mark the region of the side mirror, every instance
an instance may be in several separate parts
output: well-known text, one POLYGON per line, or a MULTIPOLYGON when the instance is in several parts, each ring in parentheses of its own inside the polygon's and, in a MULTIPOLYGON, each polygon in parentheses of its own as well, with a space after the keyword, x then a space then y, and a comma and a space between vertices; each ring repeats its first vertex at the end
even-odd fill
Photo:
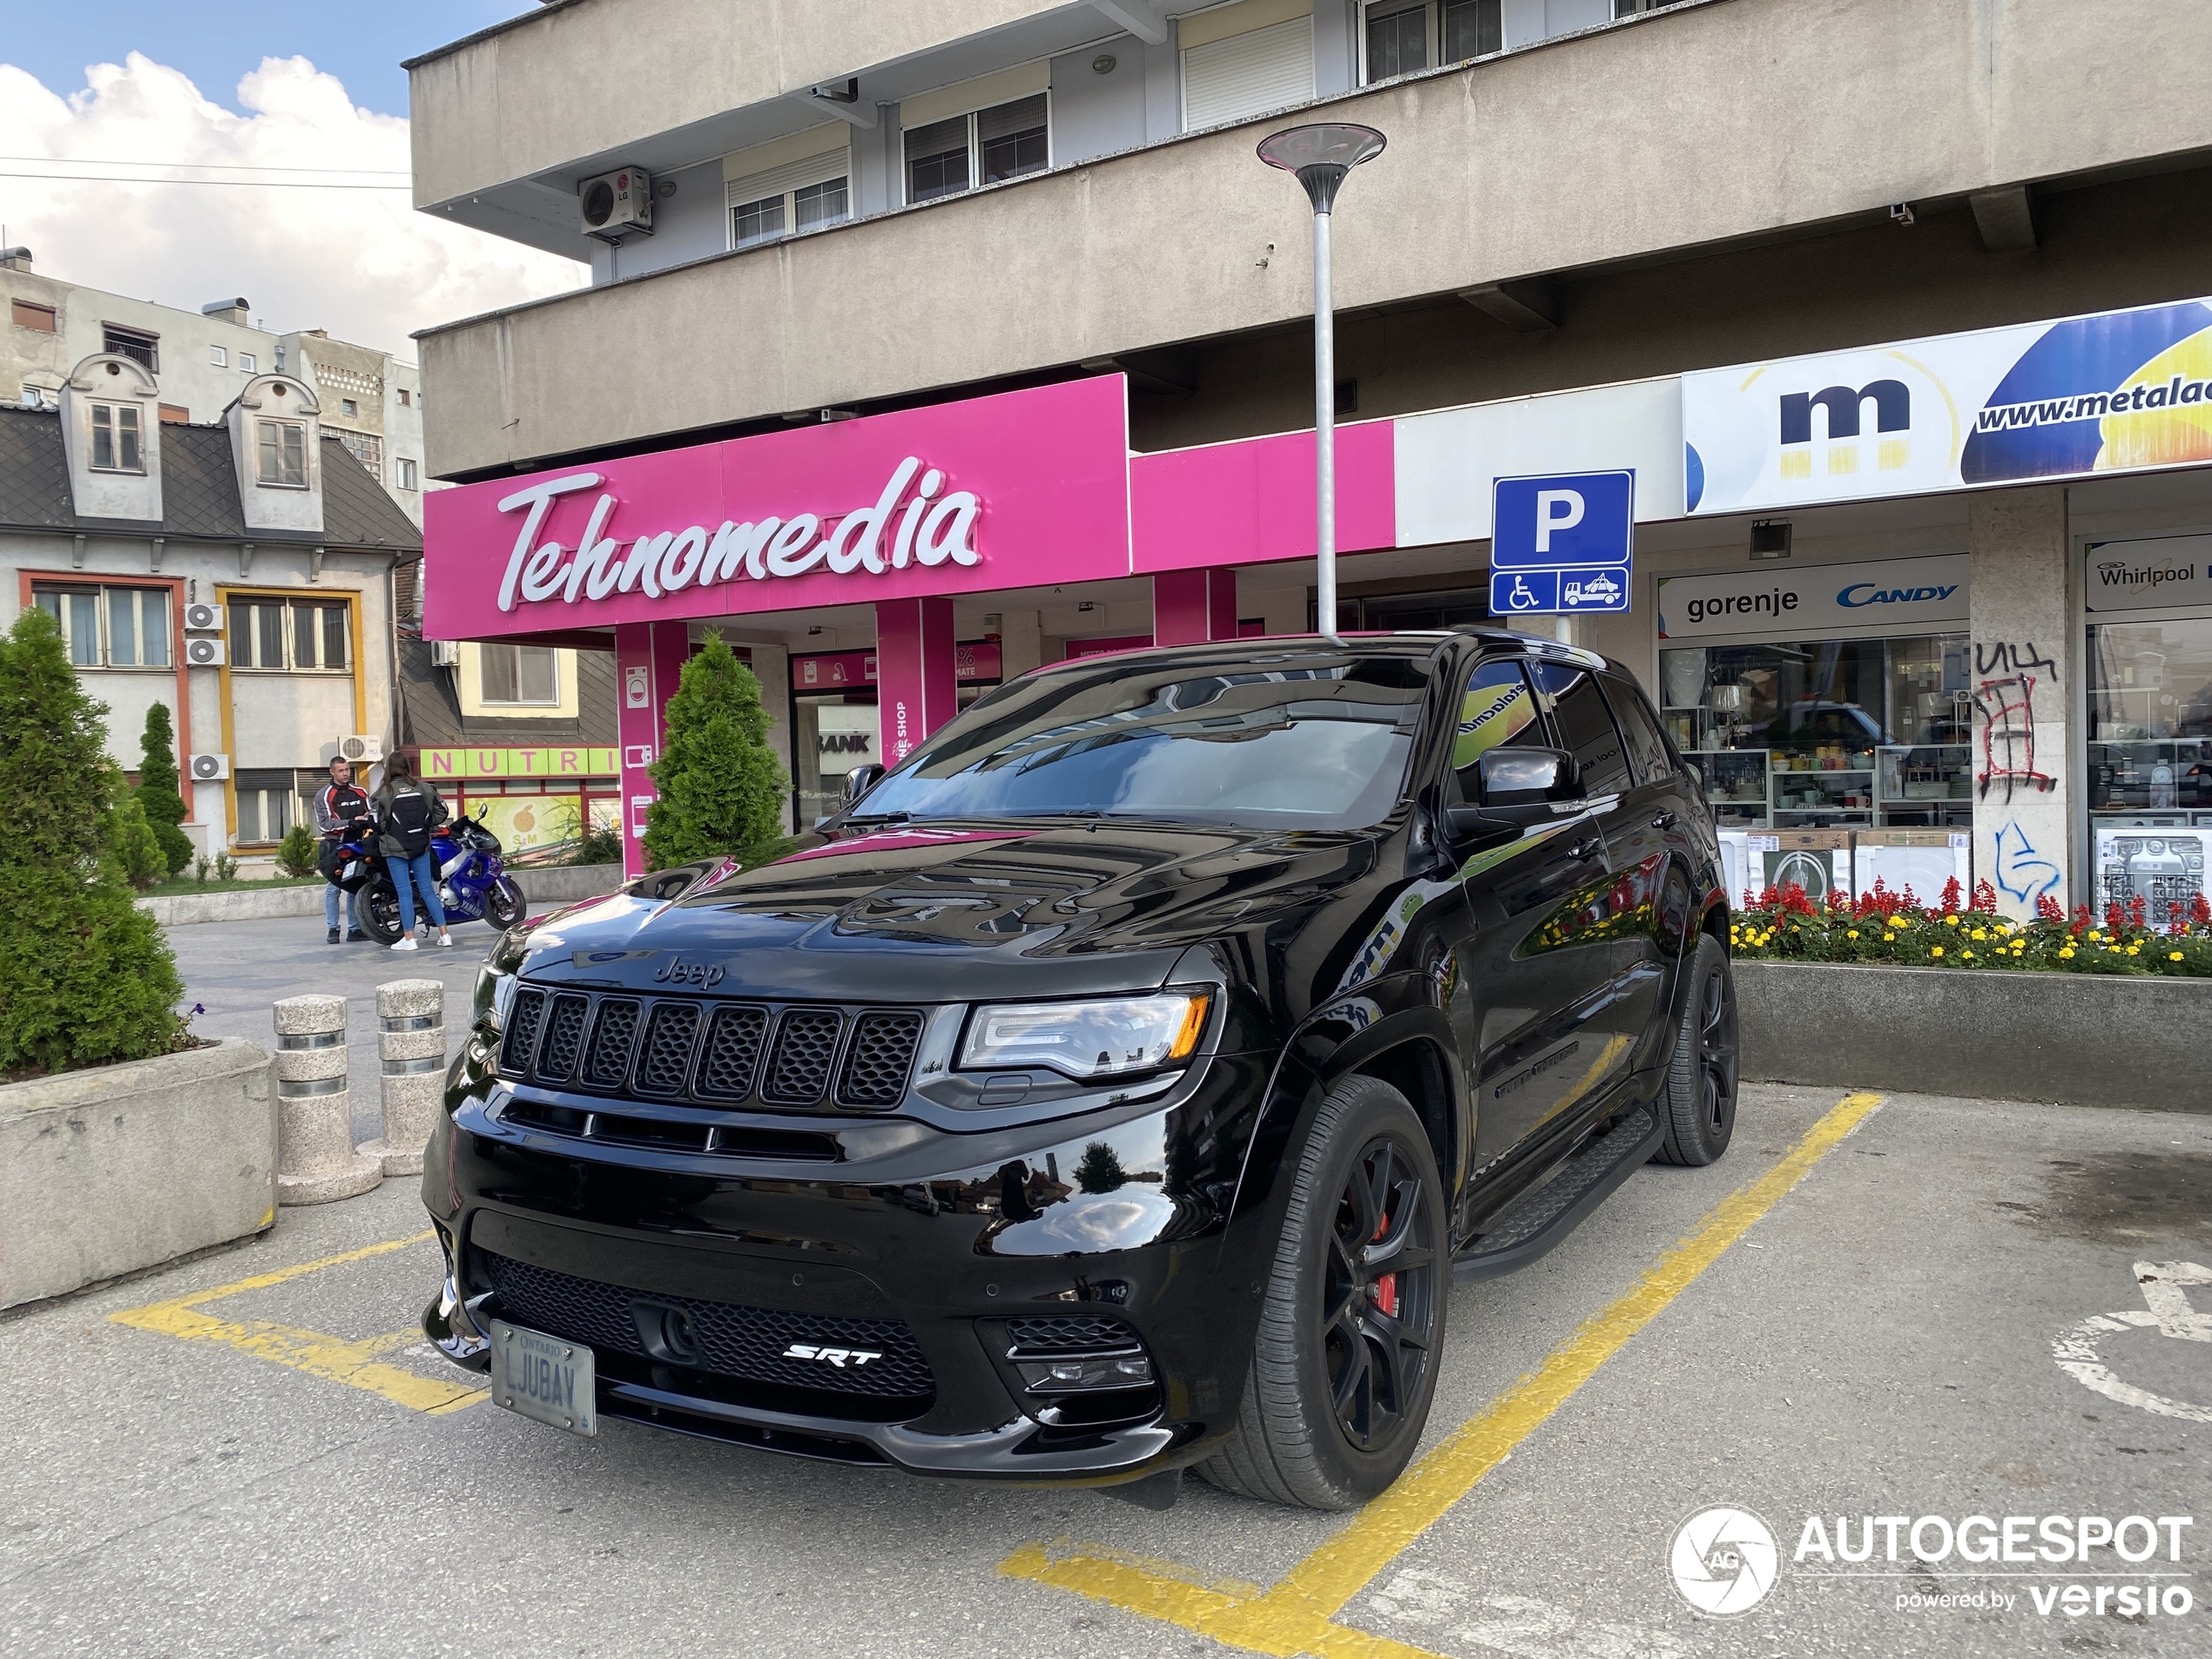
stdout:
POLYGON ((844 802, 848 806, 859 801, 886 773, 886 768, 880 764, 869 763, 851 769, 845 777, 844 802))
POLYGON ((1579 799, 1582 792, 1575 757, 1563 751, 1534 747, 1500 747, 1482 754, 1478 760, 1478 805, 1486 808, 1551 805, 1579 799))

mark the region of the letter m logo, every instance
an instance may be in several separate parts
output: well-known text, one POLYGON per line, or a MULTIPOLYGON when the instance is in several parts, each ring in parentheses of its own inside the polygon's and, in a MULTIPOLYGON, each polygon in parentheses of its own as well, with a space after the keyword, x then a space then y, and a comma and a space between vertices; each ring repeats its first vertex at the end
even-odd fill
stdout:
POLYGON ((1877 433, 1907 432, 1911 425, 1909 388, 1900 381, 1882 378, 1855 390, 1844 386, 1831 386, 1811 395, 1795 393, 1783 395, 1779 401, 1779 441, 1783 445, 1806 444, 1812 441, 1812 410, 1817 407, 1826 410, 1826 437, 1831 440, 1856 439, 1861 435, 1863 406, 1870 401, 1874 404, 1877 433))

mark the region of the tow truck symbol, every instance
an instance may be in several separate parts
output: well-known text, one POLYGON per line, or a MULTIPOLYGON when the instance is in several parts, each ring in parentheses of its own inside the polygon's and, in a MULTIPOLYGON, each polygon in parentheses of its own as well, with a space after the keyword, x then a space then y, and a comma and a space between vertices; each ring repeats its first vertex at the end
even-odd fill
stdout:
POLYGON ((1607 604, 1617 599, 1622 591, 1620 585, 1608 576, 1602 573, 1586 579, 1565 583, 1562 591, 1562 606, 1572 607, 1585 604, 1607 604))

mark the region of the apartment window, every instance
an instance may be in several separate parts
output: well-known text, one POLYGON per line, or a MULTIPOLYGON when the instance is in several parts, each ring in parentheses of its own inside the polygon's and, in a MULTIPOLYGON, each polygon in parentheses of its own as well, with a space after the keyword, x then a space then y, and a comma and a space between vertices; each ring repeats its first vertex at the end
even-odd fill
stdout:
POLYGON ((241 771, 233 779, 238 813, 237 841, 241 844, 273 844, 281 841, 292 824, 296 806, 293 774, 291 771, 241 771))
POLYGON ((91 404, 91 465, 95 469, 138 473, 144 471, 141 445, 140 412, 136 405, 98 403, 91 404))
POLYGON ((34 589, 34 604, 54 617, 64 635, 70 659, 76 667, 171 668, 170 592, 168 589, 89 585, 40 586, 34 589))
POLYGON ((417 463, 414 459, 402 457, 397 460, 398 479, 398 487, 406 490, 415 490, 419 489, 417 463))
MULTIPOLYGON (((1312 99, 1315 96, 1312 17, 1309 15, 1217 38, 1200 38, 1182 51, 1184 127, 1192 130, 1238 120, 1312 99)), ((1186 19, 1184 38, 1195 37, 1186 19)))
POLYGON ((264 486, 304 488, 307 484, 304 422, 263 420, 258 422, 258 482, 264 486))
POLYGON ((53 334, 57 332, 57 314, 56 308, 19 300, 10 300, 10 317, 14 325, 37 332, 53 334))
POLYGON ((242 372, 251 374, 258 372, 258 359, 254 353, 240 352, 239 355, 239 367, 242 372))
POLYGON ((480 695, 485 705, 556 705, 560 700, 556 653, 553 647, 487 644, 480 648, 480 695))
POLYGON ((158 334, 110 324, 103 324, 104 352, 127 357, 139 363, 152 373, 158 373, 158 334))
POLYGON ((351 399, 343 399, 341 402, 341 412, 346 418, 358 418, 359 409, 357 401, 351 399))
POLYGON ((1039 94, 907 131, 904 135, 907 202, 916 204, 1048 169, 1049 165, 1049 93, 1039 94))
POLYGON ((849 150, 840 148, 728 181, 726 199, 732 217, 732 246, 741 248, 773 240, 794 232, 818 228, 849 219, 849 150))
POLYGON ((412 406, 412 395, 409 388, 397 388, 397 400, 400 406, 403 408, 412 406))
POLYGON ((341 431, 334 434, 347 451, 374 476, 381 479, 381 440, 374 435, 341 431))
POLYGON ((239 669, 313 671, 344 671, 350 665, 350 610, 345 602, 280 598, 273 596, 240 596, 230 599, 228 637, 231 666, 239 669))
POLYGON ((220 345, 214 345, 210 347, 210 361, 212 366, 219 368, 229 367, 229 358, 226 347, 220 345))
MULTIPOLYGON (((1362 81, 1375 82, 1499 51, 1503 48, 1501 0, 1419 0, 1409 5, 1399 0, 1376 0, 1364 10, 1362 81)), ((1634 6, 1635 0, 1613 0, 1615 7, 1634 6)), ((1569 26, 1585 26, 1588 19, 1569 26)))

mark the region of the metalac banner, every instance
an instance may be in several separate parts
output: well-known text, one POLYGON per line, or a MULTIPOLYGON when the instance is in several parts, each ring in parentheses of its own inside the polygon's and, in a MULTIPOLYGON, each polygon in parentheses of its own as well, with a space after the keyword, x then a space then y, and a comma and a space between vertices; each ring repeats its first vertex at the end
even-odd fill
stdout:
POLYGON ((2192 300, 1684 374, 1682 378, 1687 507, 1693 516, 1739 512, 2212 462, 2212 300, 2192 300))

